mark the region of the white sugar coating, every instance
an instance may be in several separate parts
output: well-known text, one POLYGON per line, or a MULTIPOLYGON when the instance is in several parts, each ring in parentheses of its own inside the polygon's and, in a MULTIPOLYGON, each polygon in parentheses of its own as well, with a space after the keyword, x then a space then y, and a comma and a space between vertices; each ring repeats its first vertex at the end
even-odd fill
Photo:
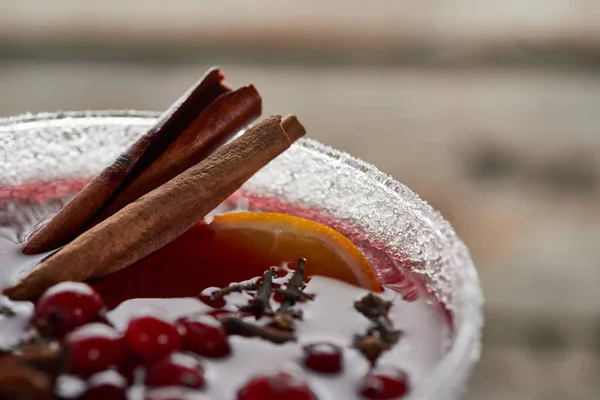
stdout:
POLYGON ((144 309, 155 310, 160 315, 164 315, 168 320, 173 321, 179 318, 192 313, 209 311, 211 309, 196 298, 185 298, 149 299, 141 298, 139 299, 133 299, 123 302, 113 310, 107 313, 107 317, 112 324, 120 331, 124 331, 130 319, 144 309))
POLYGON ((29 302, 13 302, 2 296, 0 296, 0 307, 5 307, 12 310, 16 315, 9 317, 0 315, 0 349, 8 349, 18 344, 25 334, 29 326, 29 322, 33 313, 33 304, 29 302))
MULTIPOLYGON (((54 251, 47 252, 34 255, 26 255, 22 254, 17 231, 14 226, 0 226, 0 288, 4 288, 15 283, 20 275, 33 268, 41 261, 54 252, 54 251)), ((0 203, 0 214, 2 211, 0 203)), ((2 220, 0 215, 0 221, 2 220)))
POLYGON ((78 377, 71 375, 62 375, 57 378, 55 385, 55 395, 61 398, 68 399, 75 399, 82 395, 85 391, 87 387, 86 382, 82 379, 78 377))
POLYGON ((127 386, 127 382, 125 378, 115 370, 105 370, 107 371, 100 372, 93 375, 89 378, 88 382, 90 386, 111 385, 124 388, 127 386))
MULTIPOLYGON (((287 211, 285 204, 301 206, 305 210, 299 215, 321 222, 340 221, 334 226, 363 250, 374 264, 386 266, 380 272, 380 278, 387 279, 389 272, 408 264, 426 284, 429 290, 452 311, 454 327, 451 350, 423 384, 414 391, 419 399, 456 399, 463 389, 473 364, 478 359, 482 318, 482 297, 478 279, 468 251, 447 221, 409 189, 369 164, 309 139, 300 139, 287 151, 254 176, 243 188, 239 204, 251 210, 253 201, 263 199, 271 205, 265 209, 271 211, 287 211)), ((148 128, 160 114, 134 111, 106 111, 102 112, 72 112, 18 116, 0 120, 0 193, 0 230, 7 225, 38 221, 49 210, 55 213, 73 194, 60 182, 49 182, 44 189, 57 193, 43 204, 15 217, 15 207, 22 207, 23 201, 14 202, 10 190, 2 192, 2 187, 62 179, 89 179, 109 163, 148 128)), ((0 287, 14 278, 14 270, 0 274, 0 287)))
MULTIPOLYGON (((308 344, 327 342, 340 346, 344 351, 343 373, 332 376, 300 371, 320 400, 357 399, 357 383, 369 369, 369 362, 352 345, 355 334, 364 334, 371 325, 370 321, 354 309, 353 303, 368 294, 367 290, 326 277, 314 276, 303 291, 316 295, 314 301, 296 304, 295 308, 303 311, 303 320, 296 322, 297 341, 278 345, 259 338, 230 337, 231 355, 223 359, 199 359, 204 367, 207 386, 205 391, 210 398, 235 399, 235 392, 258 373, 267 373, 271 370, 302 365, 303 347, 308 344)), ((428 304, 424 297, 416 302, 404 302, 398 293, 387 288, 379 297, 392 302, 389 317, 394 327, 402 331, 403 335, 398 344, 380 358, 380 364, 399 367, 409 375, 411 384, 416 385, 430 373, 447 351, 449 328, 439 309, 428 304)), ((206 313, 214 309, 193 298, 176 299, 134 299, 126 301, 107 315, 110 321, 122 330, 126 327, 128 320, 142 308, 154 308, 164 314, 166 319, 173 321, 185 315, 196 313, 206 313)), ((225 297, 227 304, 225 308, 234 311, 247 304, 251 297, 245 293, 232 293, 225 297)), ((247 322, 265 324, 270 321, 265 317, 257 321, 252 317, 244 317, 247 322)), ((289 280, 289 276, 275 279, 276 283, 284 283, 289 280)), ((271 299, 271 308, 276 309, 280 304, 271 299)))
MULTIPOLYGON (((301 203, 314 209, 321 218, 333 217, 347 222, 345 234, 351 238, 359 226, 362 233, 376 238, 385 245, 385 250, 392 258, 412 260, 417 271, 428 284, 430 289, 461 318, 461 308, 469 306, 477 309, 481 304, 478 282, 468 251, 447 221, 408 188, 370 165, 341 152, 308 139, 300 139, 297 143, 254 176, 244 186, 245 191, 265 197, 274 197, 294 203, 301 203), (468 285, 463 296, 458 296, 456 285, 468 285)), ((0 120, 0 170, 9 172, 0 176, 0 187, 57 179, 91 178, 145 132, 159 114, 135 111, 107 111, 103 112, 68 112, 53 114, 26 115, 0 120)), ((482 321, 473 321, 477 326, 482 321)))
POLYGON ((196 400, 215 400, 203 393, 194 390, 181 387, 169 387, 150 389, 145 394, 145 389, 138 386, 136 387, 132 387, 128 392, 128 399, 135 400, 175 399, 196 400))

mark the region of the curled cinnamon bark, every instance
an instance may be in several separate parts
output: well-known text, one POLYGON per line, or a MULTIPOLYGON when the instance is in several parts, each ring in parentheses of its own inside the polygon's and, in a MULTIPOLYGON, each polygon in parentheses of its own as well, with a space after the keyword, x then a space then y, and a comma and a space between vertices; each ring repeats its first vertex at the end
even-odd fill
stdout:
POLYGON ((152 164, 130 183, 126 185, 108 201, 106 205, 94 219, 94 224, 100 222, 135 200, 171 179, 208 156, 240 130, 259 116, 261 112, 261 96, 252 84, 220 96, 204 110, 164 153, 159 156, 152 164))
POLYGON ((304 134, 304 128, 294 116, 286 117, 283 122, 280 117, 274 116, 266 119, 232 142, 222 147, 210 156, 139 199, 84 233, 30 271, 14 286, 6 289, 3 293, 15 300, 33 299, 54 284, 64 281, 81 281, 110 274, 128 266, 170 243, 197 223, 260 169, 285 150, 297 139, 304 134), (287 132, 282 125, 288 126, 287 132))
POLYGON ((164 152, 198 116, 201 112, 221 95, 232 90, 223 83, 225 76, 219 69, 212 68, 161 116, 152 128, 119 157, 116 161, 98 175, 45 225, 31 235, 23 251, 28 254, 34 254, 54 249, 67 243, 83 231, 85 227, 108 200, 120 187, 137 177, 164 152))

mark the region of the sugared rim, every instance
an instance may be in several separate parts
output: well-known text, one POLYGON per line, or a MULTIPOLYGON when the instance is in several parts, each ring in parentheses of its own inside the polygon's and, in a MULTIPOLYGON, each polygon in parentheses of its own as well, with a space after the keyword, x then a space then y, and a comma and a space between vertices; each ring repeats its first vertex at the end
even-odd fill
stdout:
POLYGON ((29 113, 13 116, 0 118, 0 127, 8 126, 21 123, 36 122, 51 120, 58 120, 70 118, 74 118, 78 119, 83 118, 119 118, 126 117, 130 118, 151 119, 158 118, 161 114, 160 112, 150 111, 128 110, 99 110, 97 111, 65 111, 34 113, 29 113))
MULTIPOLYGON (((461 281, 461 318, 455 321, 454 341, 452 347, 428 378, 417 386, 410 399, 456 399, 455 394, 464 386, 473 365, 479 359, 480 351, 481 331, 483 324, 483 297, 478 275, 466 246, 456 235, 455 231, 447 220, 406 186, 370 164, 354 157, 345 152, 337 150, 311 139, 303 138, 293 145, 302 147, 306 150, 342 164, 365 176, 367 180, 385 190, 400 203, 409 206, 422 221, 426 221, 441 241, 449 243, 451 256, 461 260, 458 277, 461 281)), ((162 113, 150 111, 126 110, 102 110, 100 111, 78 111, 31 113, 4 118, 0 118, 0 128, 18 124, 35 123, 65 119, 130 118, 144 120, 157 119, 162 113)))

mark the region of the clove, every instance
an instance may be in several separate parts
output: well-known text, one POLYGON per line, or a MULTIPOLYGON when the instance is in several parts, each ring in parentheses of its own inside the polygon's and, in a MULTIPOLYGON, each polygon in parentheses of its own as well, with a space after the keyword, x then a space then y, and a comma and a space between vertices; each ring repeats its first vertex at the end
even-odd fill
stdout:
POLYGON ((218 300, 229 294, 236 292, 240 292, 253 290, 257 290, 258 288, 255 283, 243 284, 235 283, 228 286, 212 293, 210 297, 212 301, 213 300, 218 300))
POLYGON ((391 321, 388 317, 388 313, 392 303, 384 300, 374 294, 370 293, 354 303, 354 308, 370 320, 372 324, 365 335, 356 335, 353 345, 374 365, 382 353, 388 350, 397 343, 401 336, 401 331, 395 329, 391 321))
POLYGON ((293 310, 292 307, 298 302, 303 302, 314 299, 314 294, 308 294, 303 292, 305 285, 305 272, 304 268, 306 261, 305 257, 298 260, 297 266, 288 283, 286 289, 277 289, 276 292, 281 294, 284 298, 281 305, 273 317, 273 323, 272 325, 280 329, 290 330, 293 329, 295 319, 302 319, 302 314, 300 310, 293 310))
POLYGON ((246 337, 258 337, 272 342, 278 344, 296 340, 296 336, 292 331, 279 329, 266 326, 261 326, 246 322, 236 317, 227 316, 219 319, 226 332, 230 335, 238 335, 246 337))
POLYGON ((273 314, 270 304, 270 300, 273 288, 273 280, 276 275, 276 269, 270 267, 263 276, 262 282, 258 288, 255 298, 246 306, 240 307, 240 311, 251 312, 257 319, 264 314, 271 315, 273 314))

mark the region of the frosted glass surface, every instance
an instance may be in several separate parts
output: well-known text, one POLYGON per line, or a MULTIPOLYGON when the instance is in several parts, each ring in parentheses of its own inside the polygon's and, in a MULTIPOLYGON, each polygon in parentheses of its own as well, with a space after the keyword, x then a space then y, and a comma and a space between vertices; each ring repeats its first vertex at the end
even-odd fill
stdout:
MULTIPOLYGON (((277 203, 296 205, 312 218, 324 221, 339 221, 335 228, 340 230, 360 247, 374 249, 374 262, 383 262, 388 270, 399 267, 399 263, 410 266, 426 282, 428 289, 453 312, 455 328, 451 350, 431 376, 416 389, 411 399, 457 399, 465 387, 472 365, 479 358, 482 320, 481 308, 483 301, 477 274, 467 249, 446 220, 408 188, 369 164, 309 139, 301 139, 244 185, 242 195, 255 200, 263 199, 277 211, 277 203)), ((7 188, 35 182, 91 178, 145 131, 160 114, 135 111, 106 111, 27 115, 0 120, 0 190, 5 192, 2 201, 7 202, 7 188)), ((55 206, 59 207, 71 194, 58 186, 55 206)))

